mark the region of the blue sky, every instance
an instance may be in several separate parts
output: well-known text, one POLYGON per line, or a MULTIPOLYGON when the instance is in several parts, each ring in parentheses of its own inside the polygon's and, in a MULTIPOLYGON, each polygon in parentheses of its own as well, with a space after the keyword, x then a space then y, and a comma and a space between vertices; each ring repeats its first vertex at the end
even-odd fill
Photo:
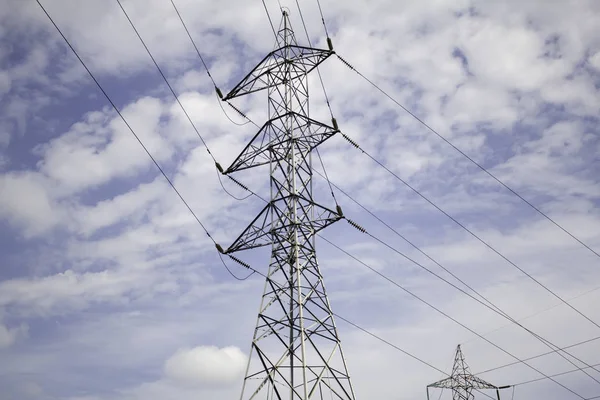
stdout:
MULTIPOLYGON (((237 398, 264 282, 256 275, 243 282, 234 281, 223 268, 209 240, 73 56, 34 1, 0 0, 0 388, 0 399, 125 400, 174 398, 223 400, 237 398)), ((593 1, 562 2, 552 1, 343 1, 321 0, 336 51, 443 135, 596 251, 600 251, 600 127, 600 5, 593 1)), ((600 260, 505 189, 332 57, 320 69, 340 128, 368 152, 491 245, 596 322, 600 322, 600 260)), ((82 3, 48 0, 43 3, 140 137, 220 244, 229 245, 262 206, 259 200, 235 201, 221 189, 212 161, 115 2, 95 0, 82 3)), ((524 325, 562 347, 600 335, 599 330, 515 269, 338 136, 320 147, 331 180, 439 262, 516 319, 526 318, 524 325)), ((334 311, 447 372, 459 342, 473 371, 482 371, 513 360, 320 240, 318 255, 334 311)), ((252 125, 235 126, 223 115, 210 82, 168 0, 122 1, 217 160, 228 166, 256 130, 252 125)), ((504 320, 341 221, 322 235, 518 357, 529 357, 549 350, 521 329, 506 326, 504 320)), ((220 88, 226 92, 273 47, 273 37, 261 1, 227 1, 176 1, 220 88)), ((423 399, 425 385, 442 378, 441 374, 411 359, 345 323, 337 321, 357 398, 423 399)), ((338 191, 335 195, 348 217, 443 277, 452 278, 338 191)), ((578 398, 547 380, 517 387, 514 398, 578 398)), ((489 382, 508 385, 540 376, 521 364, 482 375, 489 382)), ((313 45, 327 47, 316 1, 301 2, 313 45)), ((600 395, 600 385, 580 372, 556 379, 586 397, 600 395)), ((266 97, 258 93, 235 101, 259 125, 266 120, 266 97)), ((311 117, 329 122, 329 113, 316 75, 311 77, 311 117)), ((241 181, 266 197, 268 180, 263 169, 237 174, 241 181)), ((548 374, 571 370, 573 366, 554 354, 531 363, 548 374)), ((596 341, 570 349, 589 364, 600 363, 600 347, 596 341)), ((294 1, 281 0, 290 10, 298 41, 306 43, 294 1)), ((239 256, 264 272, 267 266, 264 250, 239 256)), ((335 205, 323 180, 315 178, 317 197, 327 207, 335 205)), ((273 18, 278 21, 277 1, 266 0, 273 18)), ((246 193, 226 180, 227 189, 239 196, 246 193)), ((231 263, 232 271, 243 276, 246 270, 231 263)), ((227 110, 234 121, 243 122, 232 110, 227 110)))

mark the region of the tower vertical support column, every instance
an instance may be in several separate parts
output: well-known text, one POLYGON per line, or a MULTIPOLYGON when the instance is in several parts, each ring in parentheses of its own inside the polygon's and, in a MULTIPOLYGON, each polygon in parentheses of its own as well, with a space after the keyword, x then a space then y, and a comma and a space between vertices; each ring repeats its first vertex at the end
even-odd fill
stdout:
POLYGON ((312 151, 338 132, 337 128, 309 118, 308 73, 334 53, 330 50, 323 50, 298 45, 287 14, 285 11, 277 38, 276 50, 270 53, 237 85, 225 96, 225 100, 264 90, 268 93, 269 119, 224 173, 230 174, 246 169, 269 165, 271 198, 267 205, 224 253, 231 253, 263 246, 271 246, 271 258, 240 400, 296 400, 325 399, 355 400, 337 330, 315 253, 315 234, 326 227, 342 218, 341 211, 328 208, 317 203, 313 197, 312 184, 312 151))

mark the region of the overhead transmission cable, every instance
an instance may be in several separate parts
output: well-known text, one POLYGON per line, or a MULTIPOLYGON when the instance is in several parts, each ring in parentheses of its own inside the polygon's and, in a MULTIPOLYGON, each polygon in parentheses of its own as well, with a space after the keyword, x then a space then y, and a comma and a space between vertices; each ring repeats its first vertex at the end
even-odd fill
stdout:
POLYGON ((450 141, 442 135, 403 105, 379 86, 338 55, 338 58, 347 66, 381 93, 425 127, 441 139, 455 150, 502 186, 529 206, 577 242, 595 255, 600 258, 600 254, 594 250, 581 240, 574 235, 537 207, 509 186, 483 166, 465 153, 450 141))
MULTIPOLYGON (((332 120, 334 117, 329 99, 320 70, 319 66, 317 65, 316 69, 319 79, 325 98, 332 120)), ((312 47, 312 43, 307 28, 303 15, 299 2, 299 0, 296 0, 296 3, 298 10, 308 42, 310 47, 312 47)), ((327 41, 329 50, 333 51, 333 46, 331 40, 327 34, 327 41)))
MULTIPOLYGON (((317 64, 316 69, 326 102, 332 120, 334 120, 334 116, 329 99, 320 70, 320 68, 317 64)), ((327 171, 326 170, 318 148, 315 148, 316 152, 326 177, 326 179, 329 185, 330 192, 334 201, 337 207, 338 204, 332 185, 327 175, 327 171)), ((297 8, 299 13, 309 46, 312 48, 312 43, 304 18, 300 5, 298 0, 296 0, 297 8)), ((331 40, 327 36, 328 45, 330 46, 330 50, 332 50, 331 40)))
MULTIPOLYGON (((549 307, 531 314, 518 320, 519 322, 523 322, 523 321, 534 317, 563 305, 562 302, 549 307)), ((572 301, 590 294, 596 291, 600 290, 600 286, 586 291, 568 299, 567 302, 572 302, 572 301)), ((501 326, 488 332, 483 335, 486 336, 490 334, 506 328, 513 325, 512 321, 511 323, 501 326)), ((470 342, 478 338, 474 337, 462 343, 465 344, 470 342)), ((600 336, 596 338, 600 339, 600 336)))
MULTIPOLYGON (((367 235, 376 241, 417 266, 423 269, 444 282, 448 284, 465 295, 476 301, 480 304, 515 324, 529 333, 538 340, 574 366, 578 367, 573 361, 560 352, 562 351, 588 367, 592 367, 588 363, 570 353, 563 350, 558 346, 532 331, 511 317, 490 301, 480 294, 475 290, 457 277, 451 272, 443 267, 442 268, 449 273, 464 285, 485 300, 489 305, 483 302, 461 288, 460 288, 403 253, 386 242, 363 229, 363 233, 367 235)), ((582 372, 596 382, 600 384, 600 381, 586 371, 582 369, 582 372)))
MULTIPOLYGON (((457 277, 436 260, 414 243, 383 219, 361 203, 339 186, 329 180, 325 169, 324 174, 317 170, 315 170, 316 174, 328 182, 328 184, 344 195, 354 203, 399 237, 416 250, 439 267, 448 273, 468 288, 484 299, 485 301, 489 301, 476 291, 457 277)), ((537 312, 524 318, 518 322, 529 318, 563 305, 562 302, 548 308, 537 312)), ((600 287, 595 288, 580 294, 568 300, 569 302, 576 299, 589 294, 600 289, 600 287)), ((487 333, 485 335, 515 324, 514 320, 508 319, 510 323, 487 333)), ((408 260, 412 262, 414 260, 408 260)))
POLYGON ((275 30, 274 25, 271 18, 269 11, 265 2, 265 0, 262 0, 263 5, 269 21, 271 27, 273 32, 274 36, 277 37, 277 34, 275 30))
MULTIPOLYGON (((345 65, 373 86, 385 96, 410 115, 429 130, 440 138, 508 190, 515 195, 547 219, 597 256, 600 257, 600 254, 596 252, 588 246, 519 194, 453 144, 429 125, 409 110, 389 94, 359 71, 347 61, 338 54, 337 55, 339 60, 345 65)), ((586 319, 600 329, 600 325, 584 314, 535 278, 474 233, 465 226, 434 203, 380 162, 363 149, 359 148, 357 144, 344 135, 346 139, 384 169, 441 212, 487 247, 520 271, 563 303, 586 319)), ((327 29, 320 2, 320 0, 317 0, 324 28, 328 37, 327 29)))
MULTIPOLYGON (((542 377, 543 378, 538 378, 516 383, 512 385, 513 387, 520 386, 540 381, 547 379, 542 377)), ((580 370, 576 369, 572 369, 574 370, 565 371, 563 372, 550 375, 550 376, 555 377, 561 376, 577 372, 580 370)), ((597 397, 587 398, 587 400, 596 398, 600 398, 600 396, 595 396, 597 397)), ((598 364, 594 364, 594 366, 600 366, 600 363, 596 363, 598 364)), ((588 368, 590 367, 585 367, 588 368)))
MULTIPOLYGON (((218 97, 220 91, 217 85, 215 80, 211 74, 208 66, 189 30, 179 10, 174 1, 175 0, 170 0, 171 3, 183 27, 195 50, 195 51, 202 63, 208 76, 212 82, 218 97)), ((247 120, 245 123, 238 123, 232 120, 231 118, 222 106, 220 98, 218 102, 223 112, 228 119, 234 124, 239 126, 243 126, 252 121, 247 120)), ((241 116, 245 119, 247 119, 244 113, 243 113, 229 102, 226 103, 241 116)))
MULTIPOLYGON (((569 307, 598 328, 600 328, 600 325, 576 308, 567 302, 555 292, 549 288, 526 271, 501 253, 491 245, 476 234, 455 218, 453 217, 411 185, 397 174, 392 171, 388 167, 362 148, 359 149, 373 161, 422 198, 439 211, 458 225, 472 236, 483 244, 511 265, 520 271, 537 284, 569 307)), ((347 66, 358 74, 364 77, 362 74, 346 61, 338 55, 338 58, 347 66)), ((359 146, 355 142, 351 142, 355 147, 359 146)))
MULTIPOLYGON (((207 152, 217 166, 219 164, 210 149, 208 144, 199 131, 186 109, 183 105, 174 89, 144 40, 127 12, 123 6, 120 0, 116 0, 121 10, 157 69, 185 116, 204 146, 207 152)), ((214 79, 210 73, 210 71, 206 63, 200 53, 194 41, 192 42, 208 76, 212 82, 216 91, 218 91, 218 88, 214 79)), ((229 192, 224 185, 221 177, 216 169, 218 180, 224 192, 234 199, 240 201, 247 199, 250 195, 243 197, 238 197, 229 192)), ((226 116, 230 121, 236 124, 226 113, 219 99, 218 101, 219 105, 226 116)), ((183 23, 179 11, 172 0, 171 1, 177 14, 182 22, 183 23)), ((184 30, 190 35, 187 25, 183 24, 184 30)), ((238 113, 242 114, 239 110, 230 104, 238 113)), ((234 182, 239 185, 239 182, 235 181, 234 182)))
MULTIPOLYGON (((593 338, 582 341, 566 346, 562 347, 561 350, 569 349, 593 342, 599 340, 600 336, 598 336, 593 338)), ((490 372, 509 367, 515 365, 519 364, 519 362, 512 362, 507 364, 481 371, 474 375, 479 375, 490 372)), ((550 351, 552 352, 547 352, 543 353, 524 359, 524 361, 528 361, 550 355, 554 353, 554 351, 550 351)), ((597 365, 590 365, 583 368, 592 368, 597 365)))
POLYGON ((398 180, 440 212, 459 226, 473 237, 495 253, 512 266, 520 271, 530 279, 584 318, 598 328, 600 328, 600 325, 572 305, 565 301, 562 297, 538 280, 531 274, 520 267, 506 256, 459 221, 448 213, 413 186, 406 181, 361 147, 353 140, 342 132, 343 137, 378 165, 384 169, 398 180))
MULTIPOLYGON (((59 27, 39 0, 36 0, 36 2, 63 39, 66 44, 79 61, 98 88, 134 137, 157 168, 184 205, 192 215, 196 221, 202 228, 204 232, 216 247, 217 243, 208 230, 176 187, 173 182, 168 176, 164 170, 150 152, 125 118, 117 106, 102 86, 59 27)), ((235 279, 244 280, 250 277, 255 272, 253 272, 245 278, 240 278, 234 275, 227 266, 222 258, 220 259, 227 270, 235 279)))
POLYGON ((328 239, 319 234, 320 237, 326 242, 346 255, 367 268, 392 284, 439 313, 473 334, 476 335, 489 344, 513 358, 519 362, 522 363, 546 378, 549 379, 558 385, 580 398, 586 400, 583 396, 536 368, 530 364, 511 353, 462 323, 456 319, 422 298, 387 276, 342 248, 328 239))
MULTIPOLYGON (((505 188, 511 193, 516 196, 541 215, 595 255, 600 258, 600 254, 591 248, 581 240, 538 208, 484 167, 438 132, 388 93, 338 55, 338 57, 342 62, 386 97, 411 116, 426 128, 437 136, 459 153, 505 188)), ((327 37, 329 36, 321 5, 320 0, 316 0, 321 14, 321 18, 327 37)))

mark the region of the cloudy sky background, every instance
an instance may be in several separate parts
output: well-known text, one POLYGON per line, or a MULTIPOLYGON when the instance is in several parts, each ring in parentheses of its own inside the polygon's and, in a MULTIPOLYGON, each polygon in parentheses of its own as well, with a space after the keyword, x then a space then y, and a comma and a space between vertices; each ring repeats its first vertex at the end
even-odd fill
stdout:
MULTIPOLYGON (((238 397, 263 285, 260 275, 238 283, 223 269, 212 244, 78 62, 34 1, 0 0, 0 366, 0 399, 123 400, 176 398, 225 400, 238 397)), ((321 1, 336 51, 442 134, 597 252, 600 248, 600 137, 600 4, 594 1, 321 1)), ((330 58, 321 69, 339 127, 382 163, 498 250, 597 323, 600 319, 600 259, 506 190, 334 58, 330 58)), ((228 246, 262 206, 260 200, 235 201, 222 190, 211 160, 115 1, 45 0, 44 5, 121 110, 124 116, 219 243, 228 246)), ((517 320, 525 317, 523 324, 561 347, 600 336, 600 329, 564 305, 338 136, 320 148, 331 181, 517 320)), ((319 258, 334 311, 449 373, 456 344, 461 343, 471 369, 477 373, 515 360, 415 299, 320 239, 319 258)), ((220 164, 228 166, 257 128, 232 124, 221 111, 208 78, 169 0, 127 0, 122 2, 220 164)), ((527 334, 342 221, 325 231, 322 235, 520 359, 547 352, 548 348, 527 334)), ((225 2, 178 0, 177 4, 222 91, 227 91, 272 48, 274 38, 260 0, 225 2)), ((338 324, 357 399, 424 399, 425 385, 443 376, 340 320, 338 324)), ((341 193, 335 192, 346 215, 399 250, 450 280, 448 275, 341 193)), ((516 389, 515 398, 574 399, 579 398, 545 379, 516 389)), ((512 384, 541 376, 522 364, 481 375, 497 385, 512 384)), ((327 47, 316 1, 300 2, 313 45, 327 47)), ((555 378, 585 398, 600 396, 600 384, 580 372, 555 378)), ((265 122, 266 98, 260 94, 235 101, 258 124, 265 122)), ((329 115, 316 74, 311 80, 312 117, 328 122, 329 115)), ((548 375, 575 368, 556 354, 530 362, 548 375)), ((261 194, 268 195, 266 170, 255 170, 235 176, 261 194)), ((569 350, 589 364, 600 363, 599 340, 569 350)), ((281 0, 290 9, 298 40, 307 43, 294 1, 281 0)), ((239 255, 259 270, 267 271, 264 251, 239 255)), ((316 177, 317 198, 326 206, 335 205, 322 178, 316 177)), ((225 187, 238 197, 248 193, 225 179, 225 187)), ((279 21, 277 1, 266 0, 273 19, 279 21)), ((230 269, 241 277, 248 272, 232 263, 230 269)), ((230 109, 225 109, 235 122, 245 122, 230 109)))

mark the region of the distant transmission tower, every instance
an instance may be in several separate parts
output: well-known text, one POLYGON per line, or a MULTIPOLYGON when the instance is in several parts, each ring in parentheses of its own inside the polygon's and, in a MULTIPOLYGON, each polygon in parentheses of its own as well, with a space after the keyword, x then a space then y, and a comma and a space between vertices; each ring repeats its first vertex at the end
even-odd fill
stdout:
POLYGON ((226 254, 268 245, 272 246, 271 258, 240 400, 262 400, 355 399, 334 320, 315 253, 315 234, 343 217, 340 206, 333 210, 316 203, 312 191, 312 151, 339 131, 334 118, 331 126, 309 118, 308 74, 334 53, 330 42, 328 51, 298 45, 287 14, 284 10, 275 50, 270 53, 240 82, 222 100, 227 100, 266 89, 268 94, 269 119, 230 166, 222 173, 227 174, 264 165, 269 166, 271 195, 267 205, 227 250, 219 249, 226 254))
POLYGON ((498 390, 508 388, 509 386, 498 387, 487 382, 471 374, 468 366, 465 361, 460 345, 458 345, 456 350, 452 373, 450 377, 431 384, 427 386, 427 399, 429 400, 429 387, 447 389, 452 389, 452 400, 474 400, 473 390, 491 389, 496 391, 497 399, 500 400, 500 394, 498 390))

